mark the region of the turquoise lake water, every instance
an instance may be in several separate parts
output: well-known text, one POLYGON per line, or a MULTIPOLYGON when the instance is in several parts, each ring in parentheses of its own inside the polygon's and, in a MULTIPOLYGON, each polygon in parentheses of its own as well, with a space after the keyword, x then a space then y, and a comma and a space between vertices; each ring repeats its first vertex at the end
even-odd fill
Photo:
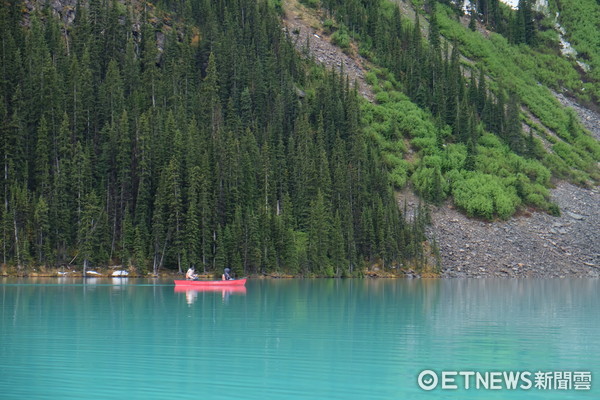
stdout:
POLYGON ((171 282, 136 279, 43 279, 0 279, 0 399, 524 399, 600 399, 600 281, 575 279, 551 280, 248 280, 245 291, 177 292, 171 282), (464 387, 464 375, 454 375, 458 389, 441 389, 442 373, 452 378, 451 371, 469 373, 530 372, 531 388, 510 390, 504 383, 487 383, 495 389, 464 387), (575 383, 573 373, 584 373, 583 383, 590 382, 590 390, 535 389, 534 374, 539 371, 561 379, 554 372, 567 373, 563 382, 575 383), (440 382, 432 391, 422 390, 417 381, 422 370, 433 370, 440 382))

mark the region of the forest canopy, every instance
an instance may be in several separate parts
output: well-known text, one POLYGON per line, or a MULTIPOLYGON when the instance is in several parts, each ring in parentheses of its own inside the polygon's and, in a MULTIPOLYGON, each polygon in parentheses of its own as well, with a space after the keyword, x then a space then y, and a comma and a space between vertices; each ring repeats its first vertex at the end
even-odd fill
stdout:
POLYGON ((22 0, 0 8, 0 36, 2 41, 0 87, 1 151, 3 174, 0 183, 0 252, 4 265, 23 266, 70 264, 96 266, 120 264, 155 273, 163 268, 181 270, 191 265, 207 272, 229 267, 238 274, 281 272, 310 275, 336 276, 360 274, 366 264, 378 262, 385 268, 421 257, 424 216, 407 223, 398 207, 382 157, 365 135, 360 119, 359 99, 352 83, 341 75, 312 68, 310 62, 301 59, 281 27, 277 11, 266 2, 250 0, 159 2, 160 7, 134 2, 129 6, 108 0, 78 3, 67 23, 54 17, 50 5, 26 12, 22 0))

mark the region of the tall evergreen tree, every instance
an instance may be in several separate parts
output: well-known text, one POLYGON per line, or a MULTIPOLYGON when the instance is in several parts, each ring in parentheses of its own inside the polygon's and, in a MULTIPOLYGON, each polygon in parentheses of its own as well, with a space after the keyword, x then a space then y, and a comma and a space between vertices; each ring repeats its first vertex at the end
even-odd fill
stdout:
POLYGON ((323 193, 319 190, 316 196, 311 203, 311 211, 308 226, 308 244, 309 266, 313 271, 323 273, 327 275, 331 275, 331 266, 329 256, 331 224, 329 213, 323 193))
POLYGON ((50 233, 49 210, 48 202, 41 195, 35 205, 33 220, 35 228, 35 250, 37 261, 40 265, 44 265, 48 260, 51 251, 50 242, 50 233))

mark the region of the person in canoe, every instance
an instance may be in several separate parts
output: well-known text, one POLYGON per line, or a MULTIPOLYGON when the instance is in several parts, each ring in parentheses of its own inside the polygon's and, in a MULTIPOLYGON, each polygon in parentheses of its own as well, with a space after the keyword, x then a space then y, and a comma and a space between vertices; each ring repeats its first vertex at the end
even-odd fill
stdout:
POLYGON ((186 273, 186 277, 185 275, 186 280, 197 280, 197 275, 193 267, 190 267, 186 273))
POLYGON ((231 270, 229 268, 225 268, 222 276, 222 280, 231 280, 233 279, 230 274, 231 270))

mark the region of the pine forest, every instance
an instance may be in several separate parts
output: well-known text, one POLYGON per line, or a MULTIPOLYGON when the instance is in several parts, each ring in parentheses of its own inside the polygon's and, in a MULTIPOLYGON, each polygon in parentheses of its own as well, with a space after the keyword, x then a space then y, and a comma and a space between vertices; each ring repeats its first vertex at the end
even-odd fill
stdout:
POLYGON ((397 204, 381 157, 364 137, 359 118, 359 101, 353 84, 341 75, 316 69, 300 58, 282 28, 275 9, 260 0, 163 2, 158 8, 142 2, 125 5, 117 1, 78 2, 72 23, 66 28, 46 6, 28 14, 24 23, 24 3, 18 0, 0 8, 0 35, 2 42, 0 88, 2 174, 0 222, 1 263, 18 266, 76 264, 89 266, 119 264, 136 267, 140 271, 157 273, 162 269, 182 270, 194 265, 198 271, 222 270, 226 265, 239 275, 276 271, 327 276, 355 275, 367 261, 391 265, 420 257, 425 215, 407 224, 397 204), (178 19, 172 22, 166 10, 177 10, 178 19), (158 18, 169 22, 158 29, 158 18))
MULTIPOLYGON (((409 184, 424 200, 437 205, 449 198, 468 215, 489 220, 508 218, 525 205, 552 214, 561 213, 547 192, 554 178, 566 179, 584 186, 599 181, 600 146, 566 109, 554 108, 533 82, 555 82, 590 104, 598 103, 598 80, 590 76, 587 93, 576 87, 580 82, 571 66, 558 61, 553 69, 537 69, 546 76, 505 78, 511 75, 467 30, 459 30, 455 22, 462 13, 453 1, 421 1, 415 20, 408 20, 393 2, 381 0, 303 2, 322 9, 334 43, 350 52, 350 40, 357 44, 360 54, 378 66, 366 76, 376 92, 374 103, 359 96, 357 86, 342 73, 323 68, 297 50, 292 33, 281 26, 281 2, 257 0, 67 1, 69 12, 58 18, 49 1, 9 1, 0 5, 0 156, 2 160, 0 223, 0 263, 15 268, 74 265, 88 267, 119 265, 135 268, 139 273, 181 272, 192 266, 204 273, 230 268, 239 276, 276 273, 307 276, 360 276, 366 266, 376 264, 383 269, 425 266, 436 252, 435 243, 426 244, 425 229, 429 217, 425 206, 410 215, 395 195, 409 184), (525 134, 521 123, 530 121, 520 106, 525 106, 560 137, 547 151, 535 129, 525 134)), ((528 54, 554 40, 532 13, 529 1, 515 11, 491 1, 472 2, 471 29, 483 24, 494 34, 495 49, 510 49, 523 63, 540 57, 528 54)))

